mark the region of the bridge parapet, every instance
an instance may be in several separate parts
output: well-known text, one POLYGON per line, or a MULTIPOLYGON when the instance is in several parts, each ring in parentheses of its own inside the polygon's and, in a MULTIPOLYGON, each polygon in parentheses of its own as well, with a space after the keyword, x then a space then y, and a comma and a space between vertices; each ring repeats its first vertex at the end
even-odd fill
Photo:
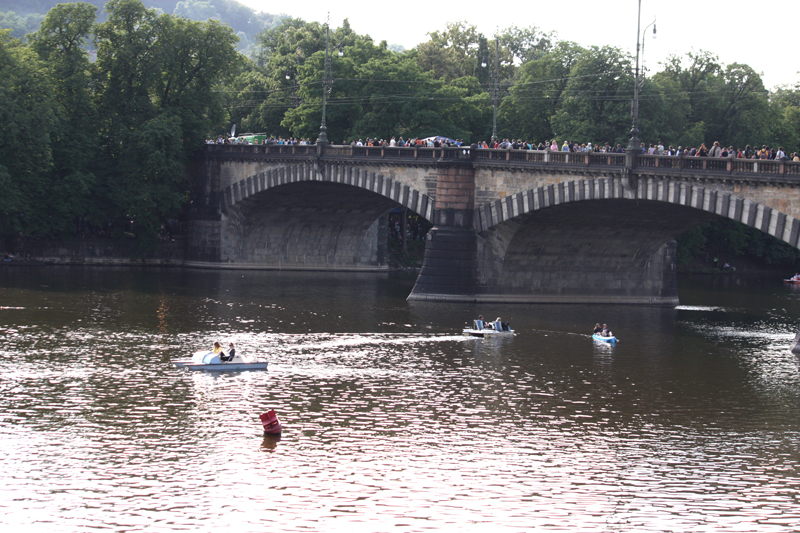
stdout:
MULTIPOLYGON (((558 152, 554 151, 483 149, 473 146, 429 148, 425 147, 394 147, 291 145, 207 145, 206 152, 210 158, 256 159, 283 158, 303 159, 315 157, 353 161, 374 162, 435 164, 440 161, 471 160, 476 167, 500 165, 508 167, 545 168, 602 169, 606 171, 625 168, 625 154, 592 152, 588 153, 558 152)), ((748 159, 653 155, 637 155, 633 173, 650 174, 654 171, 676 174, 691 174, 706 173, 710 176, 725 175, 750 179, 759 175, 766 178, 785 177, 796 179, 800 177, 800 162, 748 159)))

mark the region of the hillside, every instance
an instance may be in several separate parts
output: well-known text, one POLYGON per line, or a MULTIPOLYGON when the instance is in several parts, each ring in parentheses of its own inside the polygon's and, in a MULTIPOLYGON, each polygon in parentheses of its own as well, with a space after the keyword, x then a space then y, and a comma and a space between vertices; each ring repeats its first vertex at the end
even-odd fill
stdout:
MULTIPOLYGON (((277 26, 284 15, 258 12, 233 0, 142 0, 146 7, 200 21, 216 18, 230 25, 241 39, 239 45, 240 51, 247 52, 253 47, 257 34, 264 30, 277 26)), ((11 29, 14 37, 21 38, 28 33, 35 32, 48 10, 64 0, 0 0, 0 28, 11 29)), ((105 14, 103 10, 106 0, 82 0, 98 8, 98 22, 105 21, 105 14)))

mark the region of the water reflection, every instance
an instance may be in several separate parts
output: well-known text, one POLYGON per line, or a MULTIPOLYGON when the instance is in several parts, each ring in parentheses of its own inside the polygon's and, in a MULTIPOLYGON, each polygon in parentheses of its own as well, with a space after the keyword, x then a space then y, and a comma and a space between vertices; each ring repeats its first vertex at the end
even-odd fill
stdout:
POLYGON ((281 434, 266 434, 266 432, 263 436, 263 440, 260 446, 260 450, 265 451, 272 452, 276 449, 278 444, 281 440, 281 434))
POLYGON ((0 480, 1 522, 13 528, 111 529, 117 531, 196 529, 263 531, 265 524, 287 531, 420 529, 618 531, 688 531, 693 530, 788 531, 798 522, 800 362, 787 348, 800 321, 800 299, 779 284, 747 279, 721 288, 708 279, 681 280, 682 306, 676 309, 587 306, 496 306, 404 302, 412 280, 383 275, 356 276, 157 270, 67 269, 40 269, 34 274, 0 272, 0 302, 22 309, 0 312, 0 330, 6 357, 0 360, 0 394, 5 403, 0 422, 0 453, 5 458, 0 480), (181 370, 171 364, 216 340, 233 341, 242 352, 266 356, 269 371, 214 374, 181 370), (477 315, 509 317, 518 336, 477 340, 460 335, 464 322, 477 315), (285 427, 282 438, 264 436, 258 414, 274 407, 285 427), (607 322, 622 340, 617 346, 592 341, 590 331, 595 322, 607 322))

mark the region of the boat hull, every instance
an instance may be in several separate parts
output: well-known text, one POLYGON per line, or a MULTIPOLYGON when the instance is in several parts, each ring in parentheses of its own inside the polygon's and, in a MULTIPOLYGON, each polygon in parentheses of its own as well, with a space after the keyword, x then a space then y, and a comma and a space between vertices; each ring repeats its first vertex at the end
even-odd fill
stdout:
POLYGON ((611 343, 615 343, 617 340, 615 336, 605 337, 595 334, 591 335, 595 341, 596 340, 602 342, 611 343))
POLYGON ((268 362, 236 363, 221 363, 209 364, 189 362, 175 362, 175 366, 179 368, 185 368, 194 371, 207 371, 214 372, 237 371, 266 370, 268 366, 268 362))
POLYGON ((475 337, 483 338, 494 337, 502 337, 515 336, 515 330, 504 331, 500 331, 485 329, 480 330, 470 329, 464 329, 463 334, 468 336, 475 337))

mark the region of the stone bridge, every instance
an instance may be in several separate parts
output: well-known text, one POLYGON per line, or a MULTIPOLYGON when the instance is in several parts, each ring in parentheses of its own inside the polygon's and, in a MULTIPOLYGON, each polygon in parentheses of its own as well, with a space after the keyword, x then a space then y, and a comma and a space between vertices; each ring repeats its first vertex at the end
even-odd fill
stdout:
POLYGON ((282 146, 209 145, 198 158, 188 252, 189 264, 236 268, 330 270, 382 270, 387 268, 387 213, 397 206, 405 207, 431 222, 423 266, 409 299, 465 301, 542 302, 600 302, 674 305, 678 303, 674 237, 700 223, 719 217, 734 219, 800 248, 800 163, 771 161, 615 154, 451 148, 408 148, 286 145, 282 146))

